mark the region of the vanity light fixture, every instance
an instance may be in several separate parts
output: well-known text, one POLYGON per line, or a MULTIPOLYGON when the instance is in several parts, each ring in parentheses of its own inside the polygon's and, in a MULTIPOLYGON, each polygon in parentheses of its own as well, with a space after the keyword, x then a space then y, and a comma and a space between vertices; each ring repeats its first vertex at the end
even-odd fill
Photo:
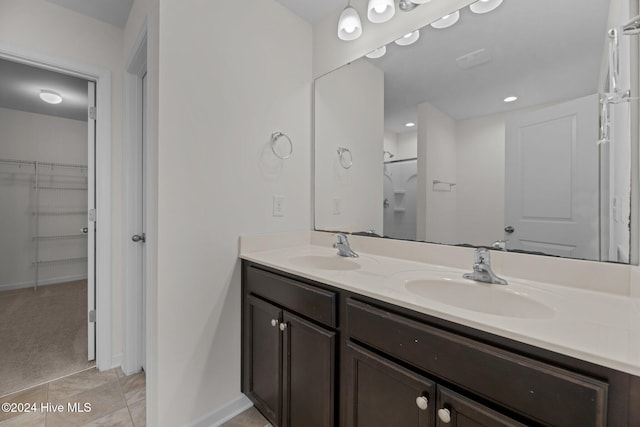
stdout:
POLYGON ((505 104, 506 103, 510 103, 515 101, 519 99, 518 98, 517 96, 509 96, 504 99, 505 104))
POLYGON ((63 100, 62 96, 58 93, 54 91, 45 89, 41 89, 39 96, 41 100, 47 103, 52 104, 58 104, 62 102, 63 100))
POLYGON ((411 0, 412 3, 419 4, 423 4, 428 3, 432 0, 411 0))
POLYGON ((367 8, 367 16, 370 22, 375 23, 383 23, 388 21, 394 16, 395 12, 395 5, 394 0, 369 0, 367 8))
POLYGON ((420 35, 419 30, 418 30, 411 32, 396 40, 395 41, 396 44, 402 46, 407 46, 412 44, 416 42, 418 39, 420 35))
POLYGON ((478 1, 470 5, 470 10, 477 14, 482 14, 487 13, 492 11, 498 7, 502 4, 503 0, 478 0, 478 1))
POLYGON ((414 127, 415 125, 415 123, 411 122, 409 122, 404 125, 407 127, 414 127))
POLYGON ((362 26, 360 17, 356 9, 348 4, 341 14, 338 23, 338 36, 341 40, 350 41, 354 40, 360 37, 362 33, 362 26))
POLYGON ((447 15, 432 23, 431 24, 432 27, 438 29, 442 29, 450 27, 456 23, 457 23, 460 17, 460 13, 461 12, 457 11, 447 15))
POLYGON ((386 54, 386 46, 381 46, 383 47, 378 48, 367 54, 366 55, 367 58, 374 59, 380 58, 386 54))

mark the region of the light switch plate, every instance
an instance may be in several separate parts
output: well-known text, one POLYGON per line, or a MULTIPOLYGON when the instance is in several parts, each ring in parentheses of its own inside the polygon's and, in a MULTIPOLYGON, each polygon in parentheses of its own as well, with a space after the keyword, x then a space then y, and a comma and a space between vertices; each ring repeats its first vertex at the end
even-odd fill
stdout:
POLYGON ((285 213, 285 209, 284 205, 285 201, 285 197, 284 196, 274 195, 273 198, 273 216, 276 217, 283 217, 285 213))

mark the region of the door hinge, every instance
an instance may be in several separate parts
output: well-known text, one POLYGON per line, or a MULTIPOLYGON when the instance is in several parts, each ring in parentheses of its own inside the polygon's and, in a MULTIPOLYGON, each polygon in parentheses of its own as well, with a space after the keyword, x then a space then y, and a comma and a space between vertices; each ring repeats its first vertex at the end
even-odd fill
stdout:
POLYGON ((96 209, 89 209, 88 214, 88 220, 91 221, 96 221, 96 209))
POLYGON ((89 118, 93 120, 96 120, 96 107, 94 106, 90 106, 88 111, 89 115, 89 118))
POLYGON ((89 322, 94 323, 96 322, 96 312, 95 310, 91 310, 90 312, 89 310, 89 322))

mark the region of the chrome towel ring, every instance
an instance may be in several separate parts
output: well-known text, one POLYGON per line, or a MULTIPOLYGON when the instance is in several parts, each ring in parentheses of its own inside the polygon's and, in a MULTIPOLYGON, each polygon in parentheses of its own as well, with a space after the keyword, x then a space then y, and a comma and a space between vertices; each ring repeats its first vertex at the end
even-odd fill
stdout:
POLYGON ((353 156, 351 152, 348 148, 340 147, 336 150, 339 156, 339 160, 340 164, 344 169, 348 169, 352 166, 353 162, 353 156))
POLYGON ((285 134, 281 132, 274 132, 271 136, 271 148, 273 152, 278 158, 283 159, 287 159, 291 157, 293 150, 293 145, 291 139, 285 134), (286 154, 280 154, 276 148, 276 144, 280 138, 285 138, 288 144, 288 150, 285 150, 286 154))

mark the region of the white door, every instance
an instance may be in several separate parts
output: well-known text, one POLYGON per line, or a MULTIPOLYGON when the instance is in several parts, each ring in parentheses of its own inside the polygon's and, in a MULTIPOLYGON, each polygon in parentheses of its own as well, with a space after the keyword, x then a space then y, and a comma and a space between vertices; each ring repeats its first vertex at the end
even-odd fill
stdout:
POLYGON ((508 248, 540 252, 559 256, 595 260, 599 260, 599 186, 598 133, 599 102, 597 94, 534 111, 519 114, 506 122, 505 217, 505 237, 508 248))
POLYGON ((96 137, 95 108, 96 105, 95 100, 96 87, 95 82, 88 81, 88 157, 87 161, 88 169, 88 187, 87 196, 88 202, 87 235, 88 246, 87 250, 88 274, 87 278, 88 312, 88 360, 95 360, 96 352, 95 305, 96 307, 95 294, 95 249, 96 245, 95 196, 95 141, 96 137))
MULTIPOLYGON (((146 191, 146 182, 145 178, 147 170, 146 159, 147 161, 147 107, 148 103, 147 88, 147 75, 146 71, 142 78, 142 125, 140 181, 140 186, 141 198, 140 203, 141 221, 142 225, 141 229, 146 236, 146 225, 145 220, 147 212, 146 201, 147 192, 146 191)), ((146 297, 147 293, 146 286, 146 245, 141 245, 142 249, 141 272, 140 276, 142 293, 141 315, 142 332, 141 337, 141 354, 142 368, 146 370, 146 297)))

